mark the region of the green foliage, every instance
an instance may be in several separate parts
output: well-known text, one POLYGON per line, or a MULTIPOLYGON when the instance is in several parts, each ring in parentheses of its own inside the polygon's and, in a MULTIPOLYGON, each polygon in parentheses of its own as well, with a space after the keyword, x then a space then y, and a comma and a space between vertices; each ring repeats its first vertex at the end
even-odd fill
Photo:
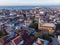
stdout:
POLYGON ((34 36, 37 38, 41 37, 41 35, 38 31, 34 36))
POLYGON ((42 38, 51 42, 52 40, 50 36, 44 34, 43 36, 42 34, 42 38))
POLYGON ((60 29, 60 24, 56 24, 56 29, 60 29))
POLYGON ((38 28, 38 24, 36 23, 32 23, 29 27, 37 29, 38 28))
POLYGON ((4 32, 0 31, 0 38, 8 34, 6 31, 2 31, 4 32))

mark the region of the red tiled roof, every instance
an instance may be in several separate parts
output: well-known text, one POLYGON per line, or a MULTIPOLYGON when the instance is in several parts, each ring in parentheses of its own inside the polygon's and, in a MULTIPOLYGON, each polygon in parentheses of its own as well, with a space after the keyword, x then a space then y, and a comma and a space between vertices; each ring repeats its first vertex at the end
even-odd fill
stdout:
POLYGON ((18 30, 14 33, 18 34, 22 34, 22 31, 18 30))
POLYGON ((1 38, 0 41, 1 44, 3 42, 1 38))
POLYGON ((22 39, 22 37, 20 36, 17 37, 12 40, 16 45, 18 45, 22 39))
POLYGON ((50 45, 52 45, 52 43, 47 44, 50 45))

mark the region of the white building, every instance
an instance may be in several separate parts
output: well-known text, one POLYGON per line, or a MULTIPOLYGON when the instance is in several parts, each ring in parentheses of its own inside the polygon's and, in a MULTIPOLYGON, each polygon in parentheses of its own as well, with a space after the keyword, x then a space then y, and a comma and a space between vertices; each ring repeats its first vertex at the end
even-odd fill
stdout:
POLYGON ((60 34, 58 37, 58 42, 60 45, 60 34))
POLYGON ((48 45, 49 41, 42 39, 38 38, 36 42, 33 43, 33 45, 48 45))

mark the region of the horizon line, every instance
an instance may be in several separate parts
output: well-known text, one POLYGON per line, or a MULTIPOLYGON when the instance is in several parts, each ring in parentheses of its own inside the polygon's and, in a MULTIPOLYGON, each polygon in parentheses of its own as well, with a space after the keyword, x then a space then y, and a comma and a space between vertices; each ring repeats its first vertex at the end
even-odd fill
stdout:
POLYGON ((0 5, 1 6, 60 6, 60 5, 0 5))

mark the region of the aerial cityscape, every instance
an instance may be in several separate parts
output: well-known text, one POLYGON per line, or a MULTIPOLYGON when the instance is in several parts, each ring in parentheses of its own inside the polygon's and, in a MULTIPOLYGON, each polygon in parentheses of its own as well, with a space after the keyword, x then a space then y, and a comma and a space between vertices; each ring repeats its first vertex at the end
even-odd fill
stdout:
POLYGON ((29 8, 29 6, 25 7, 21 6, 23 7, 19 6, 21 7, 18 6, 18 8, 16 7, 17 8, 12 7, 14 8, 8 7, 3 7, 5 8, 0 7, 0 45, 60 45, 60 8, 53 8, 39 7, 33 6, 35 7, 30 6, 29 8))

